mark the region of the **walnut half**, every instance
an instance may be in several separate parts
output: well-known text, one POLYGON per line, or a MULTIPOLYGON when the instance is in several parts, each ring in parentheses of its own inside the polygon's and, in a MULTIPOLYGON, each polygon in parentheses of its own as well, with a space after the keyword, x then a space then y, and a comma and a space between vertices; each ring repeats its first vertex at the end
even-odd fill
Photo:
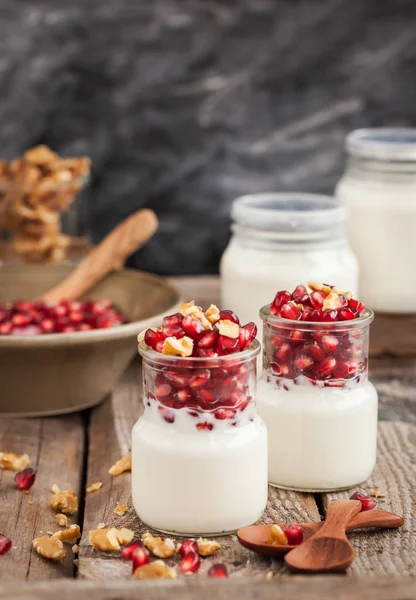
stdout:
POLYGON ((46 558, 53 560, 59 560, 63 559, 66 555, 62 542, 59 538, 54 536, 50 537, 46 536, 36 537, 32 542, 32 544, 37 553, 46 558))

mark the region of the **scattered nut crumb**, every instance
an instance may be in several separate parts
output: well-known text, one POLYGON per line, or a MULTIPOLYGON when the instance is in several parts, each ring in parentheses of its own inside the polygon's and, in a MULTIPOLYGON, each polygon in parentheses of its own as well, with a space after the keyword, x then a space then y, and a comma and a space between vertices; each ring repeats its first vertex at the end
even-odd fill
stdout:
POLYGON ((126 456, 120 459, 109 469, 109 473, 112 475, 118 475, 122 473, 127 471, 131 471, 131 455, 126 456))
POLYGON ((110 528, 106 529, 97 529, 89 531, 89 542, 96 548, 104 551, 117 550, 120 548, 120 544, 126 544, 132 541, 134 536, 134 532, 125 528, 118 529, 116 528, 110 528))
POLYGON ((69 515, 74 514, 78 509, 78 499, 74 494, 73 490, 66 490, 58 493, 54 493, 50 500, 50 505, 54 510, 58 510, 63 513, 69 515))
POLYGON ((377 490, 373 490, 373 491, 369 493, 369 496, 373 497, 377 499, 385 498, 385 494, 377 490))
POLYGON ((179 339, 172 337, 167 337, 164 341, 162 349, 162 354, 175 356, 188 357, 192 355, 194 341, 189 337, 185 336, 179 339))
POLYGON ((0 452, 0 468, 8 470, 17 471, 21 471, 25 469, 30 463, 30 457, 26 454, 18 455, 11 453, 0 452))
POLYGON ((156 556, 160 558, 169 558, 175 553, 176 549, 173 540, 167 538, 163 540, 159 537, 154 537, 150 532, 143 534, 142 538, 144 545, 156 556))
POLYGON ((46 534, 51 536, 54 535, 54 532, 49 530, 50 531, 45 532, 48 533, 46 534))
POLYGON ((119 516, 125 516, 123 515, 127 512, 128 508, 126 504, 122 504, 118 503, 115 508, 113 512, 119 516))
POLYGON ((34 504, 33 500, 29 499, 28 502, 29 505, 33 505, 34 504))
POLYGON ((239 337, 240 328, 238 324, 228 319, 224 319, 217 322, 216 325, 220 334, 221 335, 230 338, 235 339, 239 337))
POLYGON ((273 576, 273 572, 272 571, 268 571, 265 578, 267 580, 265 581, 269 581, 272 580, 273 576))
POLYGON ((59 513, 55 515, 55 517, 60 527, 66 527, 68 523, 68 519, 67 516, 61 513, 59 513))
POLYGON ((103 485, 103 483, 101 482, 95 482, 91 484, 86 488, 86 492, 89 493, 99 490, 103 485))
POLYGON ((78 524, 73 524, 67 529, 60 531, 53 534, 54 537, 58 537, 61 541, 72 545, 81 537, 81 533, 80 528, 78 524))
POLYGON ((53 537, 44 536, 36 538, 32 541, 33 548, 42 556, 49 559, 55 560, 59 560, 63 559, 66 555, 63 545, 62 541, 57 537, 53 537))
POLYGON ((268 544, 275 545, 287 545, 288 543, 287 537, 279 525, 272 525, 269 535, 268 540, 268 544))
POLYGON ((197 541, 199 554, 204 557, 210 556, 211 555, 215 553, 221 547, 219 543, 215 541, 201 538, 200 537, 197 541))
POLYGON ((71 549, 73 553, 73 554, 77 554, 79 551, 79 546, 78 544, 74 544, 71 549))
POLYGON ((57 484, 53 484, 50 491, 54 494, 59 494, 61 492, 60 488, 57 484))
POLYGON ((342 304, 341 300, 338 294, 332 290, 331 291, 326 297, 323 303, 322 310, 331 310, 341 308, 342 304))
POLYGON ((173 568, 169 567, 161 560, 157 560, 150 563, 141 566, 136 569, 133 574, 133 579, 172 579, 176 578, 176 572, 173 568))
POLYGON ((97 529, 104 529, 106 526, 107 525, 103 522, 101 522, 97 525, 97 529))

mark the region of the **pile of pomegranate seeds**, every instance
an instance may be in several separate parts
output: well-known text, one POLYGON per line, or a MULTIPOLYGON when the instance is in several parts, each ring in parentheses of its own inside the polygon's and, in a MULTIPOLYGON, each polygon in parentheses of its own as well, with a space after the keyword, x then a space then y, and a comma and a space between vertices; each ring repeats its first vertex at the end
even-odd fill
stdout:
POLYGON ((4 305, 0 305, 0 335, 23 336, 31 336, 56 333, 68 333, 114 327, 127 322, 116 306, 109 300, 102 299, 95 301, 63 301, 57 305, 52 305, 39 301, 32 302, 20 300, 4 305))
POLYGON ((0 555, 7 554, 5 553, 9 552, 12 546, 12 542, 9 538, 4 535, 0 533, 0 555))
POLYGON ((22 471, 16 474, 15 477, 16 486, 19 490, 26 491, 30 489, 33 485, 35 481, 36 473, 32 468, 27 468, 22 471))
POLYGON ((344 387, 347 381, 356 380, 367 370, 366 343, 365 336, 357 329, 345 328, 331 329, 331 323, 346 322, 356 320, 365 313, 365 306, 346 292, 342 292, 333 286, 310 282, 307 287, 302 285, 297 286, 292 294, 287 291, 278 291, 270 307, 270 313, 293 322, 293 326, 289 324, 265 324, 265 366, 277 380, 279 384, 287 380, 292 380, 297 383, 307 380, 314 385, 322 381, 324 386, 335 387, 344 387), (313 323, 313 328, 308 324, 313 323))
POLYGON ((360 500, 362 505, 361 512, 362 512, 374 509, 377 505, 377 502, 375 498, 370 497, 367 495, 359 491, 358 491, 354 493, 353 493, 350 498, 352 500, 360 500))

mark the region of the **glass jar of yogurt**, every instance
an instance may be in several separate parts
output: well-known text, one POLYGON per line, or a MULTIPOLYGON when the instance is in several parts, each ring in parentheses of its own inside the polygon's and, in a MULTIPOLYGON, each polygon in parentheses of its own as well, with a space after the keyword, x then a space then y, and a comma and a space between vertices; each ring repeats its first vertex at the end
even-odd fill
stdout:
POLYGON ((339 285, 358 294, 358 264, 346 238, 346 210, 338 200, 328 196, 299 193, 268 193, 243 196, 235 201, 232 208, 233 235, 221 261, 221 301, 223 306, 232 306, 243 321, 254 321, 259 328, 261 322, 258 315, 259 308, 271 298, 277 289, 293 289, 299 281, 305 281, 309 278, 320 281, 337 281, 339 285))
POLYGON ((349 238, 360 265, 360 297, 376 311, 391 313, 416 313, 416 288, 413 288, 414 257, 416 253, 416 129, 376 129, 353 130, 347 137, 346 144, 348 159, 346 170, 336 189, 336 196, 345 203, 349 214, 349 238))
POLYGON ((267 426, 269 443, 269 482, 278 487, 303 491, 324 491, 342 489, 356 485, 367 479, 375 466, 377 435, 377 392, 368 379, 368 347, 369 327, 374 315, 369 309, 360 317, 352 320, 329 322, 292 320, 271 314, 269 306, 264 306, 260 311, 264 324, 263 373, 258 385, 258 411, 267 426))
POLYGON ((143 380, 144 412, 132 430, 132 499, 135 510, 146 524, 162 532, 189 535, 215 535, 233 531, 253 523, 259 518, 267 503, 267 433, 265 425, 256 412, 256 358, 260 350, 260 344, 256 339, 246 350, 233 354, 206 358, 169 356, 150 349, 142 342, 138 347, 143 359, 143 380))

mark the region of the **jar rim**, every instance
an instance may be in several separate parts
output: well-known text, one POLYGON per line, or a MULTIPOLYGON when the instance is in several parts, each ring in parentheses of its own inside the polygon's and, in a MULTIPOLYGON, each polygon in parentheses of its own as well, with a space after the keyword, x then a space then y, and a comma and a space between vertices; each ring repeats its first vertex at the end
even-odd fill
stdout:
POLYGON ((150 348, 142 340, 138 346, 138 351, 142 357, 156 363, 167 365, 184 363, 183 367, 200 367, 211 368, 219 366, 241 359, 241 361, 247 361, 257 356, 260 352, 261 346, 259 341, 255 339, 248 348, 242 351, 221 356, 209 357, 185 357, 163 354, 150 348))
POLYGON ((299 192, 300 193, 273 192, 243 195, 233 201, 231 214, 232 220, 239 225, 260 230, 283 232, 306 232, 333 229, 336 224, 344 222, 346 218, 346 211, 344 206, 338 199, 331 196, 299 192))
POLYGON ((374 313, 371 309, 367 308, 365 313, 358 318, 344 321, 301 321, 288 319, 272 314, 269 309, 270 305, 268 304, 262 307, 259 312, 261 319, 265 322, 266 320, 273 325, 278 325, 284 328, 293 328, 302 329, 305 331, 311 331, 324 328, 333 331, 340 331, 344 330, 368 327, 374 319, 374 313))
POLYGON ((379 128, 368 128, 358 129, 351 132, 346 136, 345 145, 347 152, 352 156, 360 158, 382 161, 416 161, 416 128, 385 128, 381 127, 379 128))

